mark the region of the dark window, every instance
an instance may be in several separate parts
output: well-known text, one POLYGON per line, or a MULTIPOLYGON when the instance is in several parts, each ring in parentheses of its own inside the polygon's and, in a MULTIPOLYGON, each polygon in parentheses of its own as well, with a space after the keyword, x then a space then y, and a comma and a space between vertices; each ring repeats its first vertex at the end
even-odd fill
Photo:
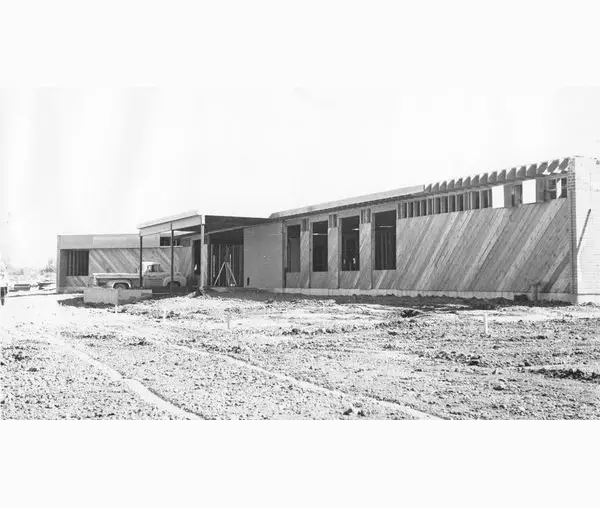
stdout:
MULTIPOLYGON (((171 238, 167 236, 163 237, 160 237, 160 246, 170 246, 171 244, 171 238)), ((181 240, 179 239, 174 239, 174 241, 173 245, 176 246, 181 246, 181 240)))
POLYGON ((312 239, 313 261, 312 272, 324 272, 328 271, 328 221, 323 221, 312 223, 312 239))
POLYGON ((447 213, 448 211, 448 196, 443 196, 441 199, 441 212, 443 213, 447 213))
POLYGON ((300 233, 301 225, 294 225, 292 226, 288 226, 287 231, 287 272, 300 272, 300 233))
POLYGON ((515 184, 512 186, 511 197, 511 204, 513 207, 518 206, 522 204, 522 184, 515 184))
POLYGON ((408 204, 407 217, 409 217, 409 218, 414 216, 414 206, 413 202, 409 202, 408 204))
POLYGON ((456 211, 464 211, 464 196, 463 194, 460 194, 456 195, 456 211))
POLYGON ((481 208, 487 208, 491 206, 491 189, 486 189, 481 191, 481 208))
POLYGON ((420 208, 420 201, 415 201, 413 206, 414 216, 414 217, 418 217, 421 215, 422 215, 420 208))
POLYGON ((471 194, 471 209, 479 209, 480 207, 480 198, 479 191, 472 191, 471 194))
POLYGON ((451 212, 455 212, 456 210, 456 199, 455 195, 450 195, 448 198, 448 211, 451 212))
POLYGON ((383 212, 375 214, 375 270, 394 270, 396 267, 396 212, 394 210, 387 212, 383 212))
POLYGON ((201 269, 201 247, 202 243, 201 240, 194 240, 193 243, 193 247, 194 269, 194 274, 198 276, 201 272, 200 267, 201 269))
POLYGON ((550 180, 546 180, 546 200, 552 200, 557 198, 557 180, 555 179, 548 179, 550 180))
POLYGON ((66 276, 89 276, 89 250, 66 250, 66 276))
POLYGON ((400 217, 402 218, 406 218, 407 216, 407 204, 406 202, 402 202, 400 205, 399 212, 400 210, 400 217))
POLYGON ((434 199, 430 198, 428 199, 427 200, 427 213, 428 215, 432 215, 434 213, 433 206, 433 200, 434 199))
POLYGON ((342 234, 341 238, 342 246, 342 271, 358 271, 359 269, 359 216, 344 218, 341 219, 342 225, 342 234))
POLYGON ((426 199, 422 199, 420 203, 421 203, 421 207, 420 205, 421 211, 421 215, 423 216, 427 215, 427 201, 426 199))
POLYGON ((471 209, 471 199, 470 201, 471 193, 469 192, 465 192, 463 195, 463 200, 464 210, 467 211, 471 209))
POLYGON ((437 196, 434 200, 434 204, 435 208, 434 213, 437 214, 441 213, 441 199, 438 197, 437 196))

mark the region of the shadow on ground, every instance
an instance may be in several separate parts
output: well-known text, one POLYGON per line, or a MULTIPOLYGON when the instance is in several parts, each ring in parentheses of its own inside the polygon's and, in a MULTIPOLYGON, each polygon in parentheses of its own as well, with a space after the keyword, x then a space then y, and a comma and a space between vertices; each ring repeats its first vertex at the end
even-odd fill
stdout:
POLYGON ((416 308, 422 311, 449 312, 455 312, 461 310, 494 310, 507 307, 564 307, 572 305, 565 302, 543 301, 533 302, 526 300, 490 299, 438 297, 421 296, 411 297, 401 297, 390 295, 383 296, 367 295, 339 296, 331 297, 283 293, 274 293, 262 290, 255 290, 240 288, 232 289, 225 288, 218 290, 210 289, 190 295, 225 298, 233 300, 251 300, 269 303, 274 302, 294 302, 311 300, 332 301, 341 305, 347 304, 380 305, 393 307, 416 308))
MULTIPOLYGON (((218 290, 211 289, 200 291, 180 293, 174 295, 164 294, 154 294, 150 300, 159 300, 185 296, 189 297, 220 298, 235 300, 250 300, 268 303, 279 302, 285 302, 290 303, 302 301, 331 301, 341 305, 350 304, 373 305, 419 309, 421 311, 432 311, 440 313, 450 313, 467 310, 496 310, 501 308, 522 307, 566 307, 572 305, 566 302, 548 301, 531 302, 525 299, 511 300, 501 298, 495 299, 460 298, 427 296, 401 297, 390 295, 383 296, 367 295, 339 296, 331 297, 283 293, 273 293, 262 290, 255 290, 240 288, 234 289, 225 288, 218 290)), ((109 304, 87 304, 83 302, 83 295, 58 301, 62 305, 76 307, 99 308, 115 308, 109 304)))

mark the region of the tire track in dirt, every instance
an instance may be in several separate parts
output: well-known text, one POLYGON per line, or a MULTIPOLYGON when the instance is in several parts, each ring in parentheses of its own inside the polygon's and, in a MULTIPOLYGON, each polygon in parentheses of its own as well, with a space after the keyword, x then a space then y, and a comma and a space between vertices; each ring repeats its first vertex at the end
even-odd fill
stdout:
POLYGON ((142 400, 170 413, 177 417, 184 419, 193 420, 205 419, 203 415, 195 412, 188 411, 170 401, 164 397, 158 392, 147 387, 136 379, 128 378, 115 369, 93 358, 86 353, 58 338, 50 335, 45 335, 42 339, 54 346, 77 357, 84 362, 94 367, 104 373, 113 381, 119 382, 125 386, 128 390, 142 399, 142 400))
POLYGON ((217 353, 203 349, 196 348, 175 344, 158 339, 150 338, 146 335, 146 340, 158 345, 174 349, 193 353, 200 356, 219 358, 235 365, 244 367, 274 378, 288 382, 298 387, 313 391, 334 395, 340 395, 344 397, 361 396, 373 401, 381 405, 395 410, 399 410, 406 415, 416 419, 437 420, 442 418, 435 415, 423 412, 397 402, 378 398, 372 395, 364 394, 354 394, 338 389, 325 387, 319 384, 297 378, 293 376, 279 372, 266 369, 256 364, 246 361, 225 353, 217 353))

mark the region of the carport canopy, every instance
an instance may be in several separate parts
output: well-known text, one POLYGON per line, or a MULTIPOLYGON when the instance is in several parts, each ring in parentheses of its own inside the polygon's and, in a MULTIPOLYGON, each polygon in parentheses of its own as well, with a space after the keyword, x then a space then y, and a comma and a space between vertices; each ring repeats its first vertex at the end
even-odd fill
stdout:
MULTIPOLYGON (((169 231, 171 235, 171 261, 170 265, 171 281, 174 281, 174 239, 175 231, 185 234, 200 233, 201 248, 204 249, 205 235, 213 233, 229 231, 269 221, 267 218, 227 216, 217 215, 202 215, 196 211, 192 211, 143 223, 138 226, 140 236, 139 257, 139 285, 143 288, 142 260, 143 240, 144 236, 154 235, 169 231)), ((206 277, 206 269, 205 262, 201 260, 200 265, 200 287, 204 284, 206 277)), ((172 283, 169 283, 170 292, 172 293, 172 283)))
POLYGON ((267 218, 229 216, 221 215, 203 215, 193 211, 150 221, 137 225, 141 236, 147 236, 169 231, 177 231, 189 233, 202 232, 206 234, 236 229, 269 221, 267 218))

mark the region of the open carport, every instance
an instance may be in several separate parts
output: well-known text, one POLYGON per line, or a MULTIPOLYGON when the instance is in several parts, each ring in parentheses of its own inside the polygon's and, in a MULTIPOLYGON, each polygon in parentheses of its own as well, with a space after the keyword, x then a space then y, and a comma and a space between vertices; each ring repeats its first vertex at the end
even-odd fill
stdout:
POLYGON ((196 287, 219 286, 244 286, 243 272, 244 228, 270 221, 265 218, 216 215, 205 215, 193 211, 168 217, 161 218, 143 223, 138 225, 139 235, 139 261, 140 285, 142 285, 142 254, 144 242, 144 237, 163 233, 170 232, 171 259, 170 268, 172 279, 174 274, 174 249, 177 239, 189 239, 192 247, 192 266, 193 280, 192 285, 196 287))

